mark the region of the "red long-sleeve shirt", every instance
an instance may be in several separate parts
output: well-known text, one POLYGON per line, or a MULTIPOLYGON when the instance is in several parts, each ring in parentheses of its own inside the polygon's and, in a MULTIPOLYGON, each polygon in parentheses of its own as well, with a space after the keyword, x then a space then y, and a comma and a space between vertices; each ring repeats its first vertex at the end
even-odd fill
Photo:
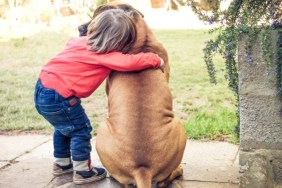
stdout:
POLYGON ((142 53, 133 55, 125 54, 118 52, 113 52, 105 54, 100 54, 90 51, 87 42, 87 37, 78 37, 70 40, 63 51, 50 60, 42 69, 39 77, 44 87, 55 90, 64 97, 77 96, 75 97, 84 98, 92 94, 109 74, 112 70, 123 71, 137 71, 152 67, 157 69, 160 65, 160 59, 156 54, 150 53, 142 53))

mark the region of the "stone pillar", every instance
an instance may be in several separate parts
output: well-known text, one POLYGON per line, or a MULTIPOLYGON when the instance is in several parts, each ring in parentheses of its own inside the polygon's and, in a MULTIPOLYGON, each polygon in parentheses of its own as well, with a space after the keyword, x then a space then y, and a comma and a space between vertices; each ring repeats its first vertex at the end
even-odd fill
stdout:
MULTIPOLYGON (((239 101, 240 123, 240 171, 241 175, 240 180, 240 187, 255 188, 265 188, 282 187, 282 117, 279 116, 280 101, 277 95, 275 73, 273 72, 268 73, 266 64, 263 58, 262 50, 259 39, 252 44, 252 60, 250 63, 250 57, 247 56, 245 48, 244 36, 239 43, 238 52, 239 50, 239 101)), ((277 45, 278 37, 277 33, 273 33, 272 47, 274 52, 277 51, 277 45)))

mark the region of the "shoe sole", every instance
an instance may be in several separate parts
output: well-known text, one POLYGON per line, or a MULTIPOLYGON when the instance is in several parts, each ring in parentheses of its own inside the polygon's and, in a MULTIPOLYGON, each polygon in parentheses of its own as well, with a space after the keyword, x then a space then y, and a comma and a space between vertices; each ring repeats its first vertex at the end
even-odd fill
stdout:
POLYGON ((73 173, 73 169, 68 169, 70 170, 66 170, 62 172, 56 172, 58 173, 54 172, 53 171, 53 175, 57 177, 58 176, 65 175, 66 174, 73 173))
POLYGON ((105 173, 100 175, 101 176, 95 176, 90 178, 79 180, 73 180, 73 183, 77 185, 79 185, 93 182, 98 181, 105 178, 107 174, 106 171, 105 173))

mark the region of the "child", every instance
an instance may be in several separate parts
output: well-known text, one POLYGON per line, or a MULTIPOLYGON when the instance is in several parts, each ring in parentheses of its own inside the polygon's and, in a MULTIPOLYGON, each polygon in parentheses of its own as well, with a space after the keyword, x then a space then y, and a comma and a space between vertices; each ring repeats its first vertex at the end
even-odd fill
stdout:
POLYGON ((106 172, 104 168, 92 167, 90 157, 91 147, 90 143, 92 127, 88 118, 81 104, 80 98, 85 98, 92 94, 103 81, 108 76, 112 70, 123 71, 137 71, 152 67, 156 68, 160 67, 163 63, 162 59, 155 54, 149 53, 142 53, 134 55, 122 54, 129 51, 136 38, 136 29, 134 23, 122 10, 116 9, 111 9, 100 14, 92 21, 88 27, 88 36, 71 39, 67 44, 64 50, 49 61, 42 69, 35 88, 34 100, 37 111, 49 122, 54 126, 53 143, 54 141, 54 157, 53 174, 57 176, 75 171, 73 177, 74 184, 82 184, 95 181, 102 179, 106 176, 106 172))

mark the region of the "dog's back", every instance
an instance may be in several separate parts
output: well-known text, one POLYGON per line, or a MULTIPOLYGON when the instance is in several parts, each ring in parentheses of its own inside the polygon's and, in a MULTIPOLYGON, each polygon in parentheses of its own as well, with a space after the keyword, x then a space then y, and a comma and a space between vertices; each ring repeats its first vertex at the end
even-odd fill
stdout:
POLYGON ((165 60, 164 71, 151 69, 138 72, 130 73, 112 72, 107 81, 107 89, 109 112, 109 117, 106 123, 100 126, 98 130, 96 149, 103 164, 114 178, 124 184, 137 184, 138 188, 147 188, 151 186, 152 181, 160 182, 166 178, 177 168, 181 161, 185 147, 186 139, 184 130, 182 125, 174 116, 172 109, 172 96, 168 85, 169 73, 169 67, 167 53, 163 46, 157 41, 143 19, 140 17, 136 20, 137 32, 137 40, 131 52, 131 53, 146 52, 150 51, 156 53, 165 60))

